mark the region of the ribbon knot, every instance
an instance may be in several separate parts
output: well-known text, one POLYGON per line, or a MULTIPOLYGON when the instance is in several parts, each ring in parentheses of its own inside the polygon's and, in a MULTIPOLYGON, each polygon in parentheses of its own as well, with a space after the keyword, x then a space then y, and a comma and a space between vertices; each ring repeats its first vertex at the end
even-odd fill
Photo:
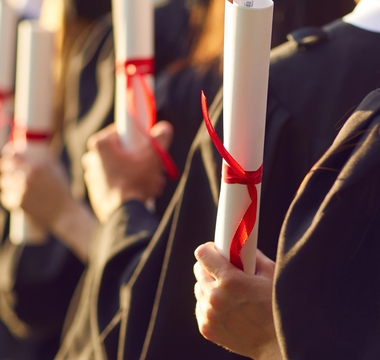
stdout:
POLYGON ((256 171, 244 171, 244 175, 243 176, 239 173, 234 171, 234 169, 226 164, 224 164, 223 171, 223 180, 224 182, 229 184, 256 185, 260 184, 262 181, 262 166, 256 171))
POLYGON ((246 211, 237 228, 231 242, 230 251, 230 262, 240 269, 244 270, 240 255, 243 247, 253 229, 256 222, 257 214, 257 206, 258 198, 256 185, 260 184, 262 181, 263 165, 256 171, 245 171, 226 149, 216 133, 215 129, 213 127, 209 117, 207 105, 207 100, 202 90, 202 97, 201 101, 202 105, 202 109, 206 126, 212 140, 218 151, 226 163, 224 163, 223 170, 223 181, 228 184, 236 184, 247 185, 251 203, 246 211))
POLYGON ((160 144, 156 139, 150 136, 149 132, 156 122, 156 103, 154 93, 146 78, 146 75, 154 75, 154 59, 150 58, 146 59, 131 59, 124 62, 116 62, 116 75, 121 74, 121 73, 126 75, 126 86, 127 90, 126 103, 128 113, 132 119, 137 129, 147 138, 161 159, 165 170, 170 179, 175 179, 179 177, 179 172, 174 162, 169 154, 160 144), (144 127, 137 112, 136 99, 133 78, 136 78, 142 90, 144 97, 146 112, 148 118, 146 130, 144 127))

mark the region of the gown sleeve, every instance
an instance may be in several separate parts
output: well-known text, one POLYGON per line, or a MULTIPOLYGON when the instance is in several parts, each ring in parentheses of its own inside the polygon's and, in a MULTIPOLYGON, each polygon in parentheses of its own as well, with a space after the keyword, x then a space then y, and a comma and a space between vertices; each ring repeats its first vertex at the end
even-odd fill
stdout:
POLYGON ((378 341, 380 334, 380 281, 379 262, 380 244, 379 240, 380 224, 380 131, 380 89, 371 93, 347 122, 331 147, 305 178, 290 208, 281 232, 275 281, 275 320, 281 344, 287 360, 315 360, 323 358, 366 359, 374 359, 380 357, 380 347, 378 341))

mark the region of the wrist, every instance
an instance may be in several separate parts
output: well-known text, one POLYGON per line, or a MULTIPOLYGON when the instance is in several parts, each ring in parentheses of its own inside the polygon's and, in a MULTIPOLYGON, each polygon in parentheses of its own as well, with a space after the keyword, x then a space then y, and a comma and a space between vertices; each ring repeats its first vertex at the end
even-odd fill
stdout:
POLYGON ((145 203, 149 197, 136 190, 127 189, 129 190, 126 190, 122 191, 121 196, 122 203, 125 203, 131 201, 138 201, 142 203, 145 203))
POLYGON ((59 216, 53 221, 51 230, 54 235, 71 249, 82 262, 86 263, 88 258, 88 252, 94 231, 98 223, 95 217, 87 206, 70 199, 62 209, 59 216))
POLYGON ((284 359, 281 353, 280 347, 276 337, 271 343, 270 343, 266 345, 265 346, 261 351, 259 356, 253 356, 252 359, 257 360, 282 360, 284 359))
POLYGON ((146 204, 147 200, 145 196, 138 192, 130 189, 121 192, 118 188, 113 191, 110 191, 107 195, 107 201, 99 201, 93 204, 95 212, 100 223, 102 224, 106 223, 111 216, 124 204, 130 202, 136 201, 141 203, 146 204))

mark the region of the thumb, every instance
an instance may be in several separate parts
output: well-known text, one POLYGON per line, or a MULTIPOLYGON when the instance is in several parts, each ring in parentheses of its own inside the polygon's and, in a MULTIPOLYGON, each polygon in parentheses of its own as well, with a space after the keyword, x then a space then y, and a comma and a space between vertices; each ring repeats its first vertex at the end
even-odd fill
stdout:
POLYGON ((217 249, 213 242, 209 242, 199 247, 195 250, 195 256, 198 261, 209 275, 215 279, 219 279, 223 277, 226 272, 240 271, 222 256, 217 249))
POLYGON ((174 132, 172 124, 166 121, 160 121, 154 125, 150 131, 150 135, 158 141, 163 148, 168 149, 171 145, 174 134, 174 132))

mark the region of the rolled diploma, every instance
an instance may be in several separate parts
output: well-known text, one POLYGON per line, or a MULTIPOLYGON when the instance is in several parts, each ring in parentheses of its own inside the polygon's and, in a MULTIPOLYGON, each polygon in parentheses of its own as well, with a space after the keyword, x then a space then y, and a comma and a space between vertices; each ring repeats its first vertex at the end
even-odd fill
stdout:
MULTIPOLYGON (((116 63, 123 63, 127 60, 136 59, 145 59, 154 57, 154 9, 152 0, 112 0, 112 12, 114 28, 116 63)), ((115 112, 115 121, 117 130, 124 146, 129 150, 136 151, 146 144, 147 140, 136 127, 133 120, 129 115, 127 111, 126 96, 126 75, 123 73, 118 73, 116 77, 115 112)), ((136 100, 138 120, 146 130, 148 120, 143 93, 138 81, 133 77, 132 83, 136 92, 136 100)), ((147 76, 148 80, 153 89, 153 76, 147 76)))
MULTIPOLYGON (((24 20, 19 24, 16 81, 15 106, 15 126, 25 128, 34 133, 53 133, 53 106, 54 96, 53 73, 52 69, 54 50, 54 37, 53 33, 45 29, 35 21, 24 20)), ((18 209, 11 212, 10 229, 10 240, 16 244, 24 243, 35 244, 43 243, 47 237, 45 231, 37 226, 24 211, 18 209)), ((19 152, 26 152, 36 160, 43 159, 47 154, 50 142, 42 140, 28 140, 15 138, 14 143, 15 150, 19 152)))
MULTIPOLYGON (((233 4, 226 0, 225 17, 224 84, 224 145, 229 152, 246 171, 256 171, 262 165, 264 141, 268 83, 273 10, 273 2, 269 0, 255 0, 252 7, 248 8, 233 4)), ((222 181, 217 217, 215 240, 216 246, 224 257, 229 260, 229 252, 232 239, 239 224, 251 202, 246 185, 234 184, 227 184, 222 181)), ((241 252, 241 259, 246 273, 254 274, 256 266, 256 253, 259 215, 257 212, 256 224, 241 252)), ((257 185, 258 195, 258 211, 260 206, 260 197, 261 185, 257 185)))
MULTIPOLYGON (((16 36, 18 19, 15 12, 8 4, 6 0, 0 0, 0 81, 0 91, 5 93, 14 91, 15 62, 16 56, 16 36)), ((13 114, 13 99, 11 98, 3 101, 0 116, 1 121, 0 124, 0 151, 8 140, 11 122, 13 114)))

